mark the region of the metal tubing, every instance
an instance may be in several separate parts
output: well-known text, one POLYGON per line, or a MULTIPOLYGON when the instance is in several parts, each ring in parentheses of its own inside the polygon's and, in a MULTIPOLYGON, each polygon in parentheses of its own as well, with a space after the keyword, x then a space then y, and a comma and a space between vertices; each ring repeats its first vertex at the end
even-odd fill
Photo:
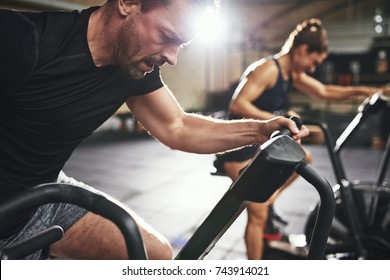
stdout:
POLYGON ((16 213, 20 213, 24 211, 30 211, 44 204, 53 203, 68 203, 80 206, 105 218, 109 219, 118 226, 125 239, 129 258, 142 260, 147 258, 142 238, 139 230, 134 220, 128 212, 118 202, 113 200, 110 196, 89 187, 83 187, 67 184, 52 183, 41 185, 23 192, 0 206, 0 223, 6 221, 16 213))
POLYGON ((327 244, 327 240, 331 229, 332 222, 335 212, 335 201, 333 192, 332 188, 327 180, 305 161, 303 161, 297 168, 297 173, 314 186, 319 194, 320 198, 320 205, 310 245, 308 254, 307 259, 311 259, 320 260, 324 258, 325 253, 327 244))
POLYGON ((7 248, 0 250, 0 259, 5 260, 15 260, 22 259, 27 256, 28 256, 37 251, 61 239, 64 233, 62 228, 59 226, 53 226, 45 230, 32 237, 27 239, 22 242, 7 248))
POLYGON ((175 258, 177 260, 196 260, 203 259, 215 245, 221 237, 241 213, 245 208, 247 203, 241 199, 238 198, 233 195, 230 189, 222 198, 204 221, 198 228, 175 258))
POLYGON ((389 165, 390 159, 390 134, 389 134, 387 142, 384 153, 381 160, 377 177, 375 184, 377 186, 381 186, 383 183, 385 179, 389 165))
POLYGON ((304 159, 305 155, 300 145, 287 136, 278 136, 266 142, 247 167, 241 173, 205 220, 198 228, 190 239, 176 257, 177 260, 202 259, 210 251, 223 234, 243 211, 248 201, 259 202, 264 202, 268 200, 276 190, 280 188, 294 172, 296 166, 304 159))

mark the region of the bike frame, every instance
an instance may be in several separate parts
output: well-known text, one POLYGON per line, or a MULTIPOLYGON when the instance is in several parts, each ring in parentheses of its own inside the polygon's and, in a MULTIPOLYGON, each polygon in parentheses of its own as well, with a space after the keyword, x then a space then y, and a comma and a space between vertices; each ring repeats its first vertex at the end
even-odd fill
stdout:
MULTIPOLYGON (((260 150, 250 163, 241 173, 239 177, 232 185, 177 256, 176 260, 191 259, 203 259, 243 210, 249 201, 264 202, 269 199, 276 190, 280 188, 291 175, 296 171, 317 189, 321 199, 321 204, 311 242, 307 259, 323 259, 335 210, 335 203, 332 189, 327 180, 312 167, 304 161, 305 154, 300 145, 287 135, 277 135, 262 145, 260 150)), ((0 206, 0 221, 6 221, 7 217, 22 210, 31 209, 43 204, 58 202, 76 204, 113 221, 121 230, 125 238, 129 256, 133 259, 146 259, 146 254, 139 231, 130 215, 117 203, 103 193, 85 188, 64 184, 46 184, 29 190, 4 204, 0 206)), ((0 252, 7 258, 16 257, 11 247, 0 252)), ((18 247, 31 244, 27 241, 18 247)))
MULTIPOLYGON (((5 221, 20 211, 32 211, 42 205, 52 203, 67 203, 77 205, 97 214, 112 221, 117 225, 125 239, 128 254, 130 259, 142 260, 147 258, 147 256, 139 229, 132 217, 119 202, 117 202, 105 193, 95 190, 89 187, 84 187, 60 183, 50 183, 41 185, 25 191, 7 202, 0 205, 0 222, 5 221)), ((39 233, 34 240, 28 240, 10 248, 0 250, 0 255, 1 259, 15 259, 22 258, 62 238, 63 233, 61 228, 56 227, 53 229, 49 229, 48 232, 39 233)))
MULTIPOLYGON (((333 170, 340 192, 345 208, 350 229, 350 236, 352 240, 359 259, 365 259, 367 255, 362 240, 361 224, 360 223, 352 191, 352 184, 347 178, 345 170, 342 161, 340 157, 340 153, 345 144, 349 141, 369 115, 374 114, 388 105, 388 98, 382 95, 377 93, 372 98, 364 100, 358 109, 358 113, 336 141, 333 141, 331 134, 326 123, 321 123, 310 121, 305 121, 305 124, 316 125, 320 127, 324 134, 327 150, 332 164, 333 170)), ((378 174, 374 184, 376 186, 381 186, 383 185, 390 158, 390 138, 389 136, 387 143, 379 168, 378 174)))

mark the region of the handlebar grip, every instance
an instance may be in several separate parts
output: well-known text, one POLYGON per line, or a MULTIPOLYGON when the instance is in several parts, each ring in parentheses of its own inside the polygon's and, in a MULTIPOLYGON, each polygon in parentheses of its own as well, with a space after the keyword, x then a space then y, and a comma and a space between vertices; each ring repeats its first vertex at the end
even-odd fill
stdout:
MULTIPOLYGON (((271 138, 282 135, 292 136, 292 133, 288 128, 284 127, 285 128, 281 128, 281 129, 274 132, 272 134, 270 138, 271 138)), ((302 127, 303 123, 301 119, 295 116, 290 116, 289 119, 293 120, 296 124, 299 129, 302 127)))
POLYGON ((129 212, 118 202, 106 194, 87 186, 80 186, 62 183, 49 183, 42 184, 30 189, 28 189, 4 203, 0 204, 0 223, 5 222, 16 213, 24 211, 30 211, 42 205, 50 203, 67 203, 76 205, 84 208, 94 213, 112 221, 119 229, 124 237, 129 258, 136 260, 146 260, 147 256, 142 237, 136 222, 129 212))
POLYGON ((389 106, 389 99, 388 97, 384 95, 379 91, 370 97, 368 97, 360 104, 358 108, 358 112, 365 113, 374 113, 382 109, 386 106, 389 106))
POLYGON ((23 241, 6 248, 0 249, 0 260, 13 260, 22 259, 27 256, 59 240, 63 237, 64 233, 63 229, 59 226, 55 225, 40 232, 35 235, 24 240, 23 241))

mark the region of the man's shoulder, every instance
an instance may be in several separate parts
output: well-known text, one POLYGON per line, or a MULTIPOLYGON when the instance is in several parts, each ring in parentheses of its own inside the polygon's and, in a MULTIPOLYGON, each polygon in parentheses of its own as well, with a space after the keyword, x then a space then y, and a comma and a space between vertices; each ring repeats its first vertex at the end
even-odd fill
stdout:
POLYGON ((12 27, 13 34, 16 34, 19 28, 34 27, 33 23, 24 15, 27 13, 14 10, 0 9, 0 23, 1 23, 0 27, 2 30, 6 30, 12 27))
POLYGON ((66 57, 83 53, 88 53, 86 43, 87 29, 90 13, 83 11, 73 11, 69 12, 56 11, 52 12, 29 13, 24 15, 31 21, 37 31, 39 43, 39 64, 45 63, 55 58, 66 57))
POLYGON ((1 67, 0 71, 1 81, 1 86, 0 91, 6 92, 9 91, 17 85, 20 81, 25 76, 35 67, 38 58, 37 53, 38 40, 37 39, 37 32, 33 23, 29 21, 27 17, 22 13, 12 10, 0 10, 0 29, 1 51, 0 55, 1 67))

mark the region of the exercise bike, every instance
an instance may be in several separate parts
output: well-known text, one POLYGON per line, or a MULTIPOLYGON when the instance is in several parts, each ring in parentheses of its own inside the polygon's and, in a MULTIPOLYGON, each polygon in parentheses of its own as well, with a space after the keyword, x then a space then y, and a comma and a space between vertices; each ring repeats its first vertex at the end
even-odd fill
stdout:
MULTIPOLYGON (((327 241, 335 209, 335 205, 332 188, 326 179, 304 160, 305 154, 301 147, 287 135, 289 131, 285 129, 274 133, 271 139, 262 145, 259 151, 248 166, 243 170, 237 180, 233 182, 228 190, 199 227, 175 258, 177 260, 192 260, 203 259, 210 251, 225 232, 245 208, 248 201, 264 202, 296 171, 316 188, 322 201, 319 207, 308 253, 307 259, 323 259, 327 241)), ((118 226, 125 238, 129 259, 146 260, 147 256, 138 227, 127 211, 118 203, 111 199, 108 195, 90 188, 58 183, 42 185, 29 189, 0 206, 0 223, 6 221, 16 212, 34 209, 43 204, 60 202, 73 204, 77 205, 111 220, 118 226)), ((11 247, 0 249, 0 259, 20 259, 62 238, 63 232, 60 227, 56 226, 31 238, 11 247)))
MULTIPOLYGON (((318 125, 324 133, 328 153, 331 160, 333 170, 337 183, 333 188, 336 204, 336 210, 325 254, 327 259, 390 259, 390 192, 389 183, 385 182, 386 173, 389 167, 390 155, 390 136, 388 139, 379 167, 375 182, 364 182, 357 180, 348 180, 340 155, 342 149, 356 132, 369 115, 375 114, 382 110, 390 108, 389 99, 381 93, 377 93, 370 98, 365 99, 358 109, 358 113, 334 143, 326 123, 304 122, 309 124, 318 125)), ((305 228, 306 239, 309 243, 314 226, 318 205, 309 215, 305 228)))

